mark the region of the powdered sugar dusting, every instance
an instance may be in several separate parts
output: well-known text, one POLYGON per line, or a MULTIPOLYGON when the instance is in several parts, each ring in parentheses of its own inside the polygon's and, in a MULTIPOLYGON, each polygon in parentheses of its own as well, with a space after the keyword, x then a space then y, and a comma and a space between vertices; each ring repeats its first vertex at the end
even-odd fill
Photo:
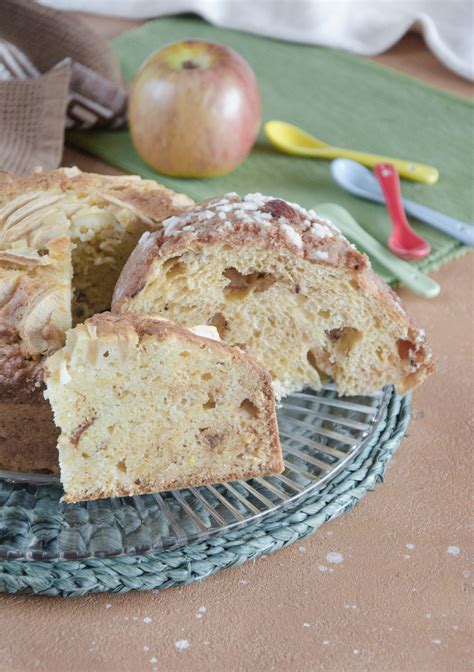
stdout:
POLYGON ((186 641, 185 639, 183 640, 179 640, 175 642, 175 645, 178 650, 184 650, 190 647, 190 644, 187 639, 186 641))
POLYGON ((329 255, 327 251, 320 250, 316 250, 314 254, 314 257, 318 259, 324 260, 328 259, 329 255))
MULTIPOLYGON (((241 237, 257 236, 273 241, 282 241, 298 252, 303 253, 311 260, 327 260, 330 256, 328 251, 319 249, 322 240, 328 238, 341 240, 343 234, 328 221, 318 217, 314 210, 308 211, 298 204, 270 196, 265 196, 258 192, 246 194, 242 199, 234 191, 222 196, 197 205, 180 216, 171 216, 163 222, 163 234, 164 238, 185 234, 191 238, 205 235, 207 241, 221 236, 235 234, 241 237)), ((141 242, 142 245, 149 237, 145 237, 141 242)))
POLYGON ((326 559, 328 563, 337 564, 341 564, 344 560, 343 556, 338 552, 334 551, 332 551, 328 553, 327 552, 326 559))
POLYGON ((204 615, 206 612, 206 607, 202 606, 200 607, 199 607, 197 611, 196 616, 197 619, 201 619, 204 615))
POLYGON ((214 217, 214 213, 213 212, 209 210, 205 210, 205 211, 199 213, 198 216, 198 220, 201 221, 205 221, 213 218, 214 217))
POLYGON ((310 234, 313 238, 320 239, 326 238, 332 234, 331 230, 325 225, 320 222, 311 222, 310 234))
POLYGON ((303 245, 302 239, 298 232, 292 227, 288 224, 283 222, 284 223, 280 223, 280 229, 284 234, 286 238, 289 243, 296 246, 297 248, 302 249, 303 245))
POLYGON ((173 216, 163 221, 163 225, 165 236, 169 236, 173 234, 179 225, 188 221, 183 222, 183 218, 177 217, 178 216, 173 216))

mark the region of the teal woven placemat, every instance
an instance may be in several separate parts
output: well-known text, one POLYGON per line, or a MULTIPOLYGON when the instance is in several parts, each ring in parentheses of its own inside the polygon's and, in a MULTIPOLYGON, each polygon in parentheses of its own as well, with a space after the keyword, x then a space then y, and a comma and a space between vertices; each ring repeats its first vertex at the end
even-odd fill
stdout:
MULTIPOLYGON (((410 397, 400 397, 393 392, 377 431, 364 450, 349 467, 319 492, 287 510, 266 518, 255 524, 176 549, 162 552, 80 560, 33 561, 19 560, 0 560, 0 591, 5 592, 74 597, 97 592, 110 592, 119 593, 134 590, 162 589, 203 579, 225 569, 273 552, 311 534, 325 522, 337 517, 354 506, 370 490, 383 480, 384 471, 405 433, 410 418, 410 397)), ((22 504, 24 499, 21 495, 5 510, 0 507, 0 532, 3 543, 7 540, 11 551, 23 547, 23 535, 27 533, 29 515, 22 504)), ((42 493, 36 504, 41 511, 36 523, 42 529, 36 529, 34 533, 48 539, 54 529, 54 497, 48 498, 47 488, 42 488, 42 493)), ((0 497, 3 489, 12 488, 9 484, 0 481, 0 497)), ((107 520, 103 520, 103 533, 107 534, 107 520)))
MULTIPOLYGON (((364 59, 331 49, 289 43, 211 26, 197 19, 174 17, 160 19, 122 34, 111 43, 129 80, 149 54, 169 42, 192 37, 223 43, 237 50, 250 62, 257 75, 263 99, 263 120, 280 119, 292 122, 333 144, 433 164, 439 168, 441 177, 435 187, 404 181, 402 187, 406 197, 468 222, 474 220, 472 195, 474 139, 472 131, 473 105, 470 101, 436 89, 364 59)), ((383 206, 362 201, 342 191, 330 178, 329 162, 291 157, 275 152, 261 133, 257 144, 248 159, 234 172, 224 177, 201 180, 179 180, 158 175, 148 168, 134 151, 127 131, 88 132, 70 133, 68 141, 127 171, 155 179, 198 200, 230 191, 242 193, 257 191, 283 197, 313 208, 317 203, 334 201, 347 208, 368 232, 384 243, 387 239, 391 224, 383 206)), ((421 223, 415 223, 415 227, 432 245, 432 253, 425 259, 414 264, 428 271, 465 252, 466 248, 454 240, 421 223)), ((396 283, 392 274, 374 263, 375 269, 386 281, 396 283)))

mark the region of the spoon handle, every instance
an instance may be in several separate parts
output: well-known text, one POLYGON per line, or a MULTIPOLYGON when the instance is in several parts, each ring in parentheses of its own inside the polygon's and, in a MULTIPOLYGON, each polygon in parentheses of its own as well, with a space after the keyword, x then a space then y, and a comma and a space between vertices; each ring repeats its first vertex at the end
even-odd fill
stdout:
POLYGON ((342 157, 354 160, 367 166, 372 168, 379 163, 391 163, 396 169, 399 175, 407 179, 429 184, 434 184, 438 181, 439 173, 437 169, 432 166, 399 159, 392 158, 385 156, 356 151, 337 148, 331 148, 332 152, 332 158, 337 158, 342 157))
POLYGON ((371 256, 393 273, 393 275, 416 294, 425 298, 435 298, 440 292, 440 286, 436 281, 423 273, 416 267, 398 258, 390 252, 380 243, 363 229, 346 209, 336 204, 330 203, 315 205, 317 214, 330 220, 341 229, 342 233, 367 252, 371 256))
POLYGON ((399 258, 389 251, 375 239, 374 239, 362 229, 362 233, 367 235, 361 236, 353 231, 347 234, 354 240, 354 242, 364 248, 371 257, 375 259, 393 273, 395 277, 417 295, 426 298, 434 298, 440 294, 440 285, 434 280, 419 270, 418 268, 399 258))
POLYGON ((474 226, 412 201, 405 199, 403 201, 406 213, 452 237, 469 246, 474 246, 474 226))
POLYGON ((394 229, 408 230, 409 226, 403 207, 400 184, 396 170, 393 164, 387 163, 379 163, 374 168, 374 173, 382 189, 384 195, 386 206, 391 218, 394 229))
POLYGON ((371 257, 375 259, 393 273, 395 277, 417 295, 426 298, 434 298, 440 294, 440 285, 434 280, 419 270, 418 268, 399 258, 389 251, 381 244, 369 234, 359 227, 363 235, 354 231, 346 233, 357 244, 364 248, 371 257))
POLYGON ((403 206, 399 179, 398 174, 394 166, 389 163, 381 163, 374 166, 374 173, 382 189, 386 204, 392 223, 392 229, 387 246, 398 256, 408 259, 422 259, 430 253, 431 248, 427 241, 418 235, 411 227, 407 220, 403 206))

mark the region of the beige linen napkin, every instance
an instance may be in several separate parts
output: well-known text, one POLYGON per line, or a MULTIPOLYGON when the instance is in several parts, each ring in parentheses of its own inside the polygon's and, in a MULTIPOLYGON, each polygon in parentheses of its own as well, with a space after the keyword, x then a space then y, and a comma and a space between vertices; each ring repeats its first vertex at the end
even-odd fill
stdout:
POLYGON ((0 169, 20 174, 28 174, 38 166, 48 169, 58 167, 62 156, 65 128, 118 127, 125 123, 126 107, 126 93, 122 86, 118 64, 106 41, 91 31, 76 18, 39 5, 31 0, 0 0, 0 169))

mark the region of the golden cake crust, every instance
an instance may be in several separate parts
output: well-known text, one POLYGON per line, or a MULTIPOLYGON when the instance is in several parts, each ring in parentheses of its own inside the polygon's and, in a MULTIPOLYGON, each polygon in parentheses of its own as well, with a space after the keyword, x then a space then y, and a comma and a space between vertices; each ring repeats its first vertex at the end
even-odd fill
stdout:
POLYGON ((67 167, 47 172, 37 171, 32 176, 24 177, 17 177, 5 172, 0 172, 0 208, 9 201, 17 196, 36 191, 45 192, 60 193, 72 190, 79 196, 92 193, 102 195, 106 198, 117 199, 130 206, 136 208, 139 216, 148 217, 153 223, 160 222, 166 216, 181 212, 193 205, 193 201, 184 194, 175 192, 152 180, 147 180, 135 175, 105 175, 82 172, 78 167, 67 167))

